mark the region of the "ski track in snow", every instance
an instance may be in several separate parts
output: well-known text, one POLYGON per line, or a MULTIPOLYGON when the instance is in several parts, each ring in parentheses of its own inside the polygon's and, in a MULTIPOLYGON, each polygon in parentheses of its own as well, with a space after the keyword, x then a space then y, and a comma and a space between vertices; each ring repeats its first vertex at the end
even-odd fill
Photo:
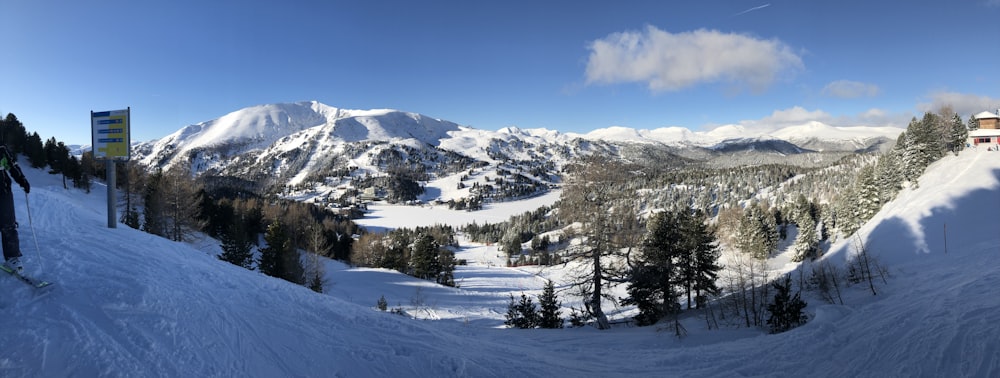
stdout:
MULTIPOLYGON (((845 305, 828 304, 807 295, 810 323, 780 335, 767 335, 760 330, 730 327, 706 332, 703 317, 693 316, 683 319, 690 336, 679 340, 655 327, 613 329, 513 330, 497 328, 509 294, 538 292, 545 279, 563 274, 558 269, 506 268, 495 265, 495 246, 471 246, 458 253, 475 263, 459 269, 456 275, 463 288, 444 288, 385 270, 352 268, 328 262, 327 296, 224 263, 208 253, 127 228, 107 229, 103 187, 95 185, 93 194, 63 189, 58 178, 27 168, 32 187, 30 205, 41 251, 35 251, 23 196, 15 187, 15 203, 27 273, 56 282, 54 287, 38 291, 8 277, 0 277, 0 312, 5 317, 0 332, 0 377, 127 376, 272 377, 283 376, 473 376, 477 377, 542 376, 616 377, 648 376, 749 377, 793 376, 868 377, 903 376, 993 377, 1000 375, 1000 304, 994 290, 1000 284, 998 219, 1000 212, 1000 152, 968 151, 932 165, 916 190, 905 190, 862 229, 865 245, 892 273, 887 284, 877 283, 878 295, 872 296, 865 284, 843 288, 845 305), (422 299, 426 313, 442 320, 417 320, 373 310, 380 294, 412 311, 411 298, 422 299), (947 222, 947 254, 941 228, 947 222), (925 232, 911 232, 911 224, 925 232)), ((851 252, 851 240, 843 240, 825 257, 832 262, 843 261, 851 252)))

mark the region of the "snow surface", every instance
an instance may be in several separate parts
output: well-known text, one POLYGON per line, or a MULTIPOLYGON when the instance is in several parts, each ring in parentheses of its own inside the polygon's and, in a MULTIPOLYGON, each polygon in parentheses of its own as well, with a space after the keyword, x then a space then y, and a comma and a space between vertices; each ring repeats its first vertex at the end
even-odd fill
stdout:
MULTIPOLYGON (((761 330, 732 327, 706 331, 703 318, 695 314, 683 320, 689 337, 679 339, 655 327, 610 329, 512 330, 500 328, 508 294, 537 293, 546 278, 559 278, 561 271, 496 266, 496 247, 468 244, 458 254, 473 261, 455 271, 460 288, 443 288, 387 270, 351 268, 327 261, 326 294, 316 294, 305 288, 224 263, 212 256, 219 249, 210 239, 191 244, 172 242, 125 227, 107 229, 103 187, 89 194, 63 189, 60 180, 39 170, 25 169, 34 190, 26 198, 15 188, 15 202, 28 273, 57 282, 49 290, 35 290, 10 277, 0 276, 0 311, 4 318, 0 333, 0 377, 125 376, 239 376, 268 377, 303 376, 595 376, 692 376, 703 377, 794 376, 859 376, 1000 377, 1000 304, 995 289, 1000 283, 1000 152, 968 151, 933 164, 915 189, 906 189, 860 231, 869 252, 890 269, 892 276, 874 297, 863 284, 844 288, 844 305, 831 305, 809 296, 810 323, 782 334, 768 335, 761 330), (410 316, 378 312, 372 308, 381 295, 410 316), (25 198, 30 201, 30 224, 25 198), (35 235, 42 250, 34 249, 35 235)), ((854 238, 835 244, 826 259, 842 262, 853 250, 854 238)), ((389 227, 389 209, 380 222, 389 227)))

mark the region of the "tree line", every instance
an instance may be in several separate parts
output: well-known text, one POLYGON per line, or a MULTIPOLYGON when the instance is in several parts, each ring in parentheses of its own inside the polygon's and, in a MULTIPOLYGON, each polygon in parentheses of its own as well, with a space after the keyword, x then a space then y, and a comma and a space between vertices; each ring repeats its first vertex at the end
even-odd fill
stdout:
POLYGON ((28 165, 34 168, 40 168, 49 167, 49 173, 61 175, 64 188, 68 188, 71 182, 73 187, 85 189, 89 192, 91 188, 95 162, 91 152, 86 152, 79 158, 73 155, 67 145, 53 137, 43 141, 37 132, 28 133, 22 122, 12 113, 8 113, 0 122, 0 143, 4 144, 15 156, 24 155, 27 159, 28 165))

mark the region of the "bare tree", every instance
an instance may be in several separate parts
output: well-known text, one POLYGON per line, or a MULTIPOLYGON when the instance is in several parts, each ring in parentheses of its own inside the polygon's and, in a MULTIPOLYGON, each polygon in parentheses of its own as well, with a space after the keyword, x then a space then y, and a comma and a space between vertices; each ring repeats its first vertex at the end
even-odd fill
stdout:
POLYGON ((576 231, 582 242, 571 247, 566 258, 583 262, 571 278, 571 285, 577 287, 586 298, 584 305, 587 312, 596 320, 598 329, 608 329, 611 325, 602 309, 602 300, 606 298, 614 300, 610 295, 606 295, 604 290, 615 284, 625 282, 624 276, 628 271, 626 254, 641 236, 642 227, 638 225, 634 210, 622 200, 623 189, 613 186, 628 183, 629 170, 625 165, 602 156, 591 156, 581 160, 572 173, 561 198, 560 215, 570 223, 577 225, 576 231), (631 232, 636 232, 638 236, 632 236, 631 232))
POLYGON ((192 175, 189 163, 175 164, 165 173, 160 185, 159 193, 164 209, 167 236, 174 241, 182 241, 193 232, 199 230, 202 226, 202 222, 198 219, 202 185, 192 175))

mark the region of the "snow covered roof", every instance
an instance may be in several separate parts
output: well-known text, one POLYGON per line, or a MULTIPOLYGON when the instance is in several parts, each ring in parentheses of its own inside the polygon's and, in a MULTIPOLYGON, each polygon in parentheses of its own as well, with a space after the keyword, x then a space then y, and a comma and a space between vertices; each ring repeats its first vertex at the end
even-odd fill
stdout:
POLYGON ((985 111, 974 115, 975 120, 976 119, 983 119, 996 118, 1000 118, 998 115, 988 111, 985 111))
POLYGON ((969 136, 972 137, 996 136, 1000 136, 1000 129, 976 129, 978 130, 973 130, 969 132, 969 136))

